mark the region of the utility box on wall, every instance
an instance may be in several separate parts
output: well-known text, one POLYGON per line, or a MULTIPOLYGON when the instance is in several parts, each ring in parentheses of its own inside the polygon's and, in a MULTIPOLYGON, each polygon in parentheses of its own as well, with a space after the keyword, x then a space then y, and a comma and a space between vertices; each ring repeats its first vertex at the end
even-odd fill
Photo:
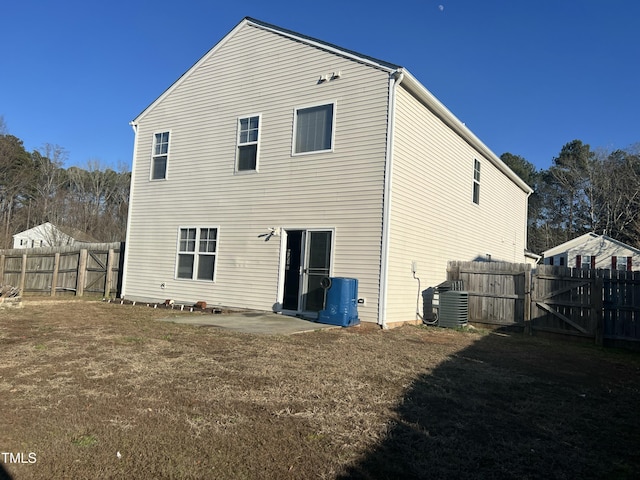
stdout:
POLYGON ((345 327, 356 325, 360 323, 357 310, 358 288, 358 280, 353 278, 335 277, 327 277, 322 280, 322 285, 326 290, 325 309, 319 312, 318 322, 345 327))

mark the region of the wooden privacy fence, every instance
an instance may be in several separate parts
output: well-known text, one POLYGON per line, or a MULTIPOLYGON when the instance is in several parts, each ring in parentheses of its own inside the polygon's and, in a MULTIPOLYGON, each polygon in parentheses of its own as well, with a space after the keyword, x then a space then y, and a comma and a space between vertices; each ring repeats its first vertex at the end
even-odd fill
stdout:
POLYGON ((593 339, 597 344, 623 342, 634 342, 640 346, 640 272, 633 272, 599 269, 579 269, 556 266, 540 265, 532 269, 531 265, 494 262, 463 262, 453 261, 448 264, 447 280, 462 280, 469 295, 469 318, 471 322, 502 326, 522 326, 528 333, 543 332, 593 339))
POLYGON ((529 321, 530 288, 531 274, 531 265, 500 262, 473 262, 449 261, 447 271, 447 280, 453 281, 458 280, 463 281, 465 291, 469 293, 469 318, 472 322, 506 326, 513 325, 523 325, 529 321))
POLYGON ((71 294, 81 296, 87 293, 99 294, 108 297, 117 295, 121 281, 124 242, 98 243, 58 247, 0 250, 0 284, 18 287, 21 292, 44 295, 71 294))

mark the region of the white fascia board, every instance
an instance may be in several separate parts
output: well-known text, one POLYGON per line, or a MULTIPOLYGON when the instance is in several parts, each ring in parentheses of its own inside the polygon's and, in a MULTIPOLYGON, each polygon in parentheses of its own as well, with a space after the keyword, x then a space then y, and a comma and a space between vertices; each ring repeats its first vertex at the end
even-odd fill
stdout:
POLYGON ((533 189, 528 185, 517 175, 468 128, 414 77, 405 69, 401 69, 404 75, 404 79, 401 85, 403 86, 419 100, 425 104, 428 108, 446 124, 490 161, 520 188, 529 195, 533 193, 533 189))
POLYGON ((182 75, 154 101, 137 116, 130 124, 133 127, 139 124, 140 120, 161 101, 165 98, 191 75, 199 66, 205 62, 244 26, 250 22, 246 19, 244 19, 236 26, 206 53, 190 68, 182 75))

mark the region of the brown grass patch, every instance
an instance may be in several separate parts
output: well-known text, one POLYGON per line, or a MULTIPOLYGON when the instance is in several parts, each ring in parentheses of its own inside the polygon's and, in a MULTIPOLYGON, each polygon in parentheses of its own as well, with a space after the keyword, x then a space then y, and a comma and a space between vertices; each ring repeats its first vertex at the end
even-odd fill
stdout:
POLYGON ((262 336, 156 321, 167 313, 142 306, 124 306, 94 302, 42 302, 34 305, 27 301, 23 309, 0 312, 0 404, 2 408, 0 452, 36 453, 36 463, 11 464, 0 457, 0 463, 14 478, 218 478, 636 478, 640 473, 640 421, 636 409, 640 402, 639 355, 555 342, 513 334, 477 333, 409 326, 387 331, 372 328, 328 330, 290 336, 262 336))

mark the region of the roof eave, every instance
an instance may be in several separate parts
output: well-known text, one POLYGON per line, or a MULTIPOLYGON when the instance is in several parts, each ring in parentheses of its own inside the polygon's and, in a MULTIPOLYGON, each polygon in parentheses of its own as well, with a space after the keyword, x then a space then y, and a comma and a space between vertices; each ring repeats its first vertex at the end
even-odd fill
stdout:
POLYGON ((516 174, 463 123, 414 77, 405 69, 400 69, 404 75, 402 85, 421 101, 437 116, 473 147, 477 150, 509 178, 520 188, 529 195, 533 193, 533 189, 528 185, 516 174))

